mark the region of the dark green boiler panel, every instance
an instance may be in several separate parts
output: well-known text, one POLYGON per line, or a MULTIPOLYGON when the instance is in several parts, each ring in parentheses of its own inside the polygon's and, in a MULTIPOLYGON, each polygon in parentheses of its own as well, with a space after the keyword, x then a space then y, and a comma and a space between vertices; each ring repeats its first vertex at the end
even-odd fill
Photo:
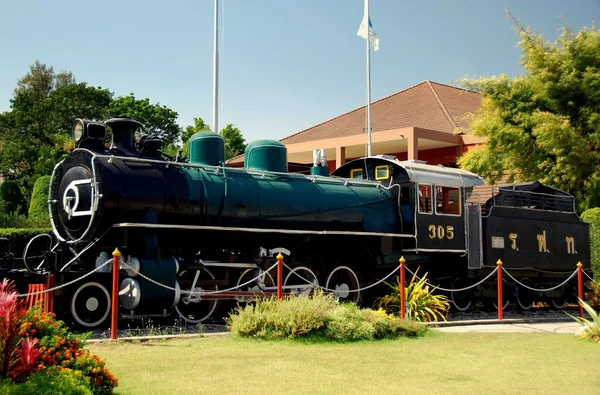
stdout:
POLYGON ((344 185, 343 180, 337 180, 326 177, 301 177, 278 174, 218 168, 183 168, 187 179, 190 202, 202 202, 202 204, 190 204, 188 214, 195 216, 194 224, 303 230, 332 230, 382 232, 394 233, 399 231, 399 224, 396 200, 390 191, 369 183, 344 185))

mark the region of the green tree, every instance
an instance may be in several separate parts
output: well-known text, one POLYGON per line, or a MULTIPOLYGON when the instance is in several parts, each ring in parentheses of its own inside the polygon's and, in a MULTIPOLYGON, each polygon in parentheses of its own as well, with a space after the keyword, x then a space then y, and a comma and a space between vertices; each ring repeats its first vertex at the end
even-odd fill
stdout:
POLYGON ((127 117, 132 118, 140 122, 144 125, 144 132, 150 134, 159 136, 164 139, 165 145, 177 143, 181 135, 181 130, 176 121, 178 113, 173 110, 159 104, 151 104, 149 98, 141 99, 136 99, 133 93, 129 95, 117 98, 110 103, 109 110, 110 117, 127 117))
POLYGON ((192 135, 198 132, 209 131, 211 131, 210 126, 205 123, 203 119, 199 117, 197 119, 195 116, 194 121, 194 125, 191 125, 187 126, 183 132, 182 137, 182 142, 185 144, 189 139, 192 135))
POLYGON ((186 158, 189 154, 189 140, 193 134, 198 132, 211 131, 210 127, 205 123, 203 119, 199 117, 198 118, 194 117, 194 125, 188 125, 184 130, 182 134, 183 154, 186 158))
POLYGON ((228 124, 225 128, 221 130, 220 134, 223 138, 225 143, 225 159, 228 160, 238 155, 243 153, 246 147, 245 139, 244 139, 240 130, 232 125, 233 124, 228 124))
POLYGON ((26 207, 24 204, 24 198, 18 184, 14 181, 4 181, 0 186, 0 212, 7 214, 24 214, 26 211, 26 207))
POLYGON ((26 207, 34 182, 39 176, 50 174, 55 164, 60 161, 73 146, 69 133, 75 118, 104 119, 107 113, 108 106, 112 99, 112 93, 105 89, 88 86, 86 83, 77 83, 70 72, 55 73, 53 68, 36 61, 25 76, 18 81, 11 103, 11 110, 0 114, 0 174, 4 179, 17 181, 24 196, 23 207, 26 207))
POLYGON ((483 93, 484 97, 481 108, 470 118, 470 129, 474 135, 488 137, 488 141, 479 148, 469 152, 459 159, 460 166, 481 175, 493 183, 505 174, 510 174, 510 180, 538 180, 543 183, 569 192, 574 195, 579 203, 579 210, 600 205, 600 33, 595 26, 574 33, 564 26, 555 43, 546 42, 543 37, 512 18, 520 37, 519 45, 522 50, 521 63, 527 73, 511 78, 505 75, 477 79, 467 78, 461 80, 462 86, 483 93))

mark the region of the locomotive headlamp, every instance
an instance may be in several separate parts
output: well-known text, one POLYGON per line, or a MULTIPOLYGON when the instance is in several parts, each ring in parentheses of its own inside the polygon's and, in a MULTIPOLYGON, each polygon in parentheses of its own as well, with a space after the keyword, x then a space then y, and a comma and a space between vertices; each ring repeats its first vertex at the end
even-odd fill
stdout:
POLYGON ((73 123, 72 133, 72 137, 75 143, 78 143, 86 138, 90 138, 99 140, 103 140, 106 136, 106 126, 102 123, 78 119, 73 123))
POLYGON ((73 141, 77 143, 78 142, 80 141, 84 133, 84 127, 85 129, 84 121, 80 119, 77 119, 74 124, 72 130, 72 135, 73 141))

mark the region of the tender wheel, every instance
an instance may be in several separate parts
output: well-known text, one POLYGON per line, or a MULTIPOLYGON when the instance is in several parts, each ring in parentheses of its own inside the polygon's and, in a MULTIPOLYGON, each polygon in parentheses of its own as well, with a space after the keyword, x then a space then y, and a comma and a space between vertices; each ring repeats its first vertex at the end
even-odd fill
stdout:
MULTIPOLYGON (((274 290, 275 283, 272 276, 267 272, 263 272, 260 278, 249 284, 237 290, 241 290, 239 291, 254 292, 259 293, 268 290, 274 290)), ((237 282, 237 285, 243 284, 255 277, 256 273, 254 269, 246 269, 240 276, 237 282)), ((251 296, 240 296, 235 298, 238 306, 242 306, 255 300, 255 298, 251 296)))
POLYGON ((109 292, 102 284, 95 282, 89 282, 81 285, 75 292, 72 297, 70 307, 70 311, 73 318, 78 324, 88 328, 93 328, 98 326, 103 323, 110 313, 111 305, 111 298, 109 292))
POLYGON ((285 278, 282 291, 299 295, 301 294, 306 295, 310 294, 314 288, 318 287, 318 281, 316 275, 308 268, 303 266, 299 266, 290 271, 285 278))
POLYGON ((346 266, 339 266, 332 271, 328 277, 326 283, 325 288, 329 290, 333 290, 334 295, 342 301, 346 301, 356 303, 360 300, 360 291, 355 291, 359 289, 359 280, 353 270, 346 266), (349 292, 354 291, 356 292, 349 292))
MULTIPOLYGON (((451 292, 451 297, 452 303, 454 307, 457 311, 463 312, 469 310, 472 304, 472 294, 469 289, 464 291, 451 292)), ((464 287, 463 281, 457 277, 452 283, 451 288, 454 289, 459 289, 464 287)))
POLYGON ((566 298, 562 297, 558 297, 560 298, 552 298, 550 302, 551 302, 552 307, 557 310, 561 310, 565 308, 566 302, 566 298))
MULTIPOLYGON (((523 287, 519 286, 517 288, 516 301, 518 305, 521 310, 526 311, 530 310, 533 306, 534 301, 535 297, 535 292, 532 291, 523 287)), ((527 285, 531 287, 531 282, 527 279, 523 279, 522 282, 527 285)))
MULTIPOLYGON (((195 324, 201 323, 210 317, 216 309, 217 304, 217 300, 212 299, 208 300, 202 300, 202 296, 197 294, 188 294, 182 291, 182 295, 178 304, 175 308, 180 317, 187 322, 195 324)), ((199 281, 211 279, 215 279, 214 275, 208 269, 183 271, 177 276, 182 290, 195 292, 208 291, 213 291, 218 290, 218 285, 211 285, 202 287, 198 285, 199 281)))
MULTIPOLYGON (((510 304, 510 301, 506 300, 503 300, 503 304, 502 309, 503 311, 507 311, 506 310, 510 304)), ((498 305, 497 300, 495 301, 493 301, 492 304, 495 310, 498 310, 498 305)))

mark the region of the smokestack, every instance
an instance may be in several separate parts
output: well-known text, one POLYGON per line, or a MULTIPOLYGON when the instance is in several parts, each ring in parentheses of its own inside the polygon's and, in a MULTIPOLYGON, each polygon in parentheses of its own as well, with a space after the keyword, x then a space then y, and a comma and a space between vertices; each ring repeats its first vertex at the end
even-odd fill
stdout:
POLYGON ((116 149, 127 155, 136 156, 136 151, 134 141, 135 132, 138 128, 143 127, 141 123, 133 119, 127 118, 112 118, 104 123, 112 129, 112 135, 111 150, 116 149))

